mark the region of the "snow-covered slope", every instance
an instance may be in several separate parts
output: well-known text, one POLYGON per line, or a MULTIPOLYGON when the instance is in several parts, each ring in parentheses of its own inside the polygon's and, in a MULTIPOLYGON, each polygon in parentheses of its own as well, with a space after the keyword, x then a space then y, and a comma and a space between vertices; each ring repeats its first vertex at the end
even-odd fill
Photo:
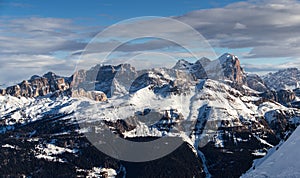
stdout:
MULTIPOLYGON (((181 137, 191 146, 194 151, 203 162, 208 158, 207 167, 207 175, 211 172, 214 176, 218 173, 209 167, 212 165, 225 166, 216 159, 214 163, 210 154, 206 152, 206 146, 212 144, 212 149, 219 153, 223 153, 235 155, 240 152, 235 148, 250 150, 245 155, 256 155, 258 157, 266 152, 262 150, 270 148, 276 143, 274 132, 268 125, 277 122, 277 116, 271 113, 279 110, 288 120, 297 117, 295 109, 286 108, 278 103, 266 101, 259 104, 261 98, 257 96, 246 95, 224 83, 209 79, 199 81, 193 84, 189 83, 178 94, 178 91, 168 92, 154 88, 150 86, 140 89, 134 93, 110 98, 107 102, 98 102, 85 98, 78 98, 60 97, 55 99, 51 99, 46 97, 35 99, 18 98, 9 96, 0 96, 1 105, 1 118, 2 124, 0 128, 2 134, 14 132, 33 123, 52 121, 56 123, 65 122, 72 125, 79 123, 81 126, 74 131, 83 134, 90 130, 89 125, 97 126, 99 122, 103 121, 116 133, 128 138, 146 137, 160 137, 164 136, 177 137, 181 137), (150 110, 160 113, 161 117, 156 120, 136 120, 135 124, 126 120, 129 118, 136 117, 140 113, 144 113, 150 110), (188 120, 190 130, 180 129, 181 123, 185 123, 188 120), (84 127, 85 122, 90 123, 84 127), (267 124, 262 122, 262 118, 267 124), (119 122, 123 120, 126 122, 119 122)), ((80 147, 64 147, 51 140, 45 143, 39 141, 40 130, 31 130, 26 133, 28 142, 38 143, 33 148, 37 159, 45 159, 49 161, 64 163, 68 160, 61 155, 68 154, 79 154, 80 147)), ((74 132, 63 128, 54 134, 57 135, 70 135, 74 132)), ((242 160, 234 158, 228 166, 235 166, 242 160)), ((13 149, 16 145, 9 144, 13 149)), ((252 159, 247 160, 251 165, 252 159)), ((231 160, 231 156, 225 159, 231 160)), ((253 95, 257 95, 254 91, 253 95)))
POLYGON ((263 178, 267 177, 274 178, 293 178, 300 177, 300 166, 299 162, 300 158, 299 150, 300 146, 300 128, 297 128, 287 141, 278 146, 271 149, 267 155, 263 158, 256 160, 251 170, 246 174, 241 177, 246 178, 263 178))

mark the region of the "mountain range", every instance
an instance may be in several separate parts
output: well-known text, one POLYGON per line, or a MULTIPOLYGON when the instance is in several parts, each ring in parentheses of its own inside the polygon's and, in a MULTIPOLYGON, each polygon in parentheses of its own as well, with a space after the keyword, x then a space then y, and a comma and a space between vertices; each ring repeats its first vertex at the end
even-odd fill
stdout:
MULTIPOLYGON (((18 84, 0 90, 0 171, 1 175, 8 177, 166 177, 252 177, 258 170, 262 178, 264 169, 268 163, 267 158, 275 157, 281 149, 286 152, 286 143, 290 144, 289 138, 300 123, 300 71, 295 68, 282 70, 262 76, 246 73, 241 66, 239 58, 232 54, 226 53, 214 61, 203 57, 194 63, 181 59, 171 68, 156 68, 145 70, 136 70, 131 64, 109 65, 97 65, 88 70, 79 70, 69 77, 65 77, 49 72, 42 76, 32 76, 29 80, 25 80, 18 84), (182 139, 182 143, 166 156, 146 162, 133 162, 115 158, 102 152, 94 141, 87 136, 91 132, 103 131, 103 127, 107 127, 115 137, 138 143, 144 143, 166 137, 182 139), (155 113, 158 119, 152 122, 150 113, 155 113), (189 129, 183 129, 187 122, 189 129)), ((286 175, 292 176, 300 174, 295 170, 286 175)), ((118 145, 114 145, 116 152, 123 150, 118 145)), ((291 168, 285 165, 286 169, 291 168)))

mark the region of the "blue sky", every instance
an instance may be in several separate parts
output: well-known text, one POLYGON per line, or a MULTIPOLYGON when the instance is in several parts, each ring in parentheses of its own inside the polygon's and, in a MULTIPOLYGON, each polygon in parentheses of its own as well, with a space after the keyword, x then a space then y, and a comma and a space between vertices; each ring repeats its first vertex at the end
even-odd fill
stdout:
MULTIPOLYGON (((2 64, 0 68, 0 84, 19 81, 27 78, 34 74, 41 75, 50 70, 63 75, 69 75, 73 72, 84 49, 90 40, 99 32, 109 26, 126 19, 144 16, 155 16, 170 17, 189 25, 205 37, 218 56, 226 52, 233 53, 239 57, 246 71, 251 72, 264 73, 288 67, 300 67, 300 30, 300 2, 296 0, 251 0, 245 1, 223 0, 206 1, 194 0, 156 0, 148 1, 126 0, 91 0, 87 1, 71 0, 60 1, 56 0, 49 1, 33 0, 0 0, 0 59, 2 64), (12 69, 16 72, 7 75, 12 69)), ((176 49, 175 45, 157 41, 144 41, 144 51, 160 51, 169 52, 176 49)), ((141 55, 141 47, 130 43, 121 50, 116 53, 115 57, 137 55, 141 55), (135 53, 131 52, 137 47, 135 53)), ((187 35, 175 29, 168 29, 167 23, 163 28, 178 34, 187 35)), ((103 52, 107 45, 113 45, 115 41, 110 41, 106 44, 99 44, 103 52)), ((92 64, 95 57, 89 54, 89 61, 84 62, 92 64)), ((156 28, 164 25, 158 24, 151 24, 150 28, 156 28)), ((132 24, 132 28, 138 28, 138 24, 132 24)), ((127 33, 132 33, 129 29, 127 33)), ((184 58, 184 54, 180 53, 184 58)))
POLYGON ((127 0, 91 0, 87 1, 77 0, 63 0, 65 1, 57 0, 48 1, 34 0, 5 0, 1 2, 1 15, 8 16, 34 16, 65 18, 72 18, 79 22, 85 21, 93 25, 99 25, 116 23, 120 20, 142 16, 174 16, 181 15, 194 10, 211 8, 216 7, 220 7, 236 1, 232 0, 214 1, 186 0, 153 0, 149 1, 127 0))

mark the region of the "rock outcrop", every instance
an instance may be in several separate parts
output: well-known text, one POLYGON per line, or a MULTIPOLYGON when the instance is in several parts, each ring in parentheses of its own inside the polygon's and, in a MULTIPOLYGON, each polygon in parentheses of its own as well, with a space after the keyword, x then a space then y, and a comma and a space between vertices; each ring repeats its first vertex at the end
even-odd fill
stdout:
POLYGON ((49 97, 56 97, 64 95, 75 97, 85 97, 97 101, 107 101, 107 97, 106 94, 100 91, 86 91, 81 88, 76 89, 72 89, 69 87, 73 84, 80 83, 86 80, 85 76, 86 72, 82 71, 76 73, 72 76, 73 82, 68 78, 61 77, 51 72, 49 72, 41 77, 37 76, 33 76, 30 80, 25 80, 19 84, 0 90, 0 95, 4 95, 6 94, 17 97, 24 97, 33 98, 50 94, 52 95, 49 97))
POLYGON ((258 75, 254 74, 252 75, 247 75, 246 78, 246 83, 250 88, 260 92, 266 92, 268 89, 264 82, 258 75))
POLYGON ((17 85, 11 86, 5 89, 2 89, 0 93, 2 95, 8 94, 9 95, 17 97, 33 97, 44 96, 50 93, 52 93, 56 91, 64 91, 68 89, 69 89, 70 85, 68 81, 67 82, 65 78, 58 76, 51 72, 49 72, 42 77, 38 76, 32 76, 30 80, 25 80, 17 85))
POLYGON ((295 100, 296 98, 296 94, 291 90, 280 90, 278 91, 277 92, 277 101, 282 104, 288 104, 295 100))

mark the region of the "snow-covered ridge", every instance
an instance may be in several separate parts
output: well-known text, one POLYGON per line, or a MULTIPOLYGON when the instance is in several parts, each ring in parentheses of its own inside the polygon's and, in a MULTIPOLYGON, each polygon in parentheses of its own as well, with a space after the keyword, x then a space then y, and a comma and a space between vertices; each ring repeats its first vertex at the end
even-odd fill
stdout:
POLYGON ((287 177, 285 178, 292 177, 300 177, 300 166, 299 162, 300 158, 299 150, 300 144, 300 128, 297 128, 287 141, 269 151, 266 157, 256 160, 251 170, 246 174, 241 177, 246 178, 256 178, 271 177, 278 178, 287 177))

